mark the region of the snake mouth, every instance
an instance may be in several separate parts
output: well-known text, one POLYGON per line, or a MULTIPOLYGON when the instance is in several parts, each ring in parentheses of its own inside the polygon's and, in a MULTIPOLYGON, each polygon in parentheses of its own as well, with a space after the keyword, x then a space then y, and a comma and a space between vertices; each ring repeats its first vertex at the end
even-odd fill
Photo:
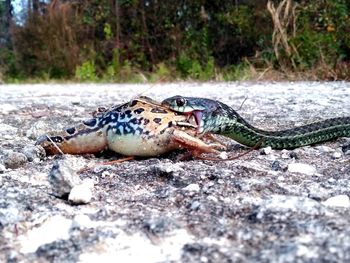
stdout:
POLYGON ((192 112, 192 116, 193 116, 197 125, 199 126, 202 120, 203 114, 203 112, 202 111, 198 111, 196 110, 192 112))
POLYGON ((195 110, 187 114, 191 117, 193 116, 194 119, 197 125, 197 132, 200 133, 202 132, 202 125, 200 124, 203 124, 202 118, 203 116, 203 111, 197 110, 195 110))
POLYGON ((186 122, 177 122, 178 125, 182 126, 191 127, 195 128, 197 133, 201 133, 203 129, 202 128, 203 123, 202 119, 203 115, 203 112, 198 110, 193 110, 195 111, 181 113, 187 117, 186 122))

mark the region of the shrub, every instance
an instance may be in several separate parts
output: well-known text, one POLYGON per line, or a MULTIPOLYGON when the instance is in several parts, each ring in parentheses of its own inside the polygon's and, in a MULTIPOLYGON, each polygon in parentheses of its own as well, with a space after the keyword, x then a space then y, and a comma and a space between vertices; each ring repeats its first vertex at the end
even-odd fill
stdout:
POLYGON ((96 74, 95 63, 92 61, 87 61, 82 64, 82 65, 77 67, 75 72, 75 76, 77 80, 86 82, 87 81, 92 82, 97 80, 98 79, 96 74))

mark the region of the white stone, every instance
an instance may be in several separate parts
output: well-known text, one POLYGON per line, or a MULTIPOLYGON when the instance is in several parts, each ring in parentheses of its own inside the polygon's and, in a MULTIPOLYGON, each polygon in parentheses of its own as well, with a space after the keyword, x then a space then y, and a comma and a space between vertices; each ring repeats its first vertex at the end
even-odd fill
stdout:
POLYGON ((281 175, 277 177, 277 180, 280 181, 285 181, 285 177, 281 175))
POLYGON ((306 255, 308 255, 309 251, 310 251, 308 247, 304 245, 301 245, 301 244, 297 246, 297 253, 296 251, 297 256, 302 257, 306 255))
POLYGON ((183 190, 195 192, 199 192, 200 190, 200 186, 197 184, 191 184, 187 185, 187 186, 183 188, 183 190))
POLYGON ((334 152, 334 151, 335 150, 330 147, 323 145, 318 146, 314 147, 319 150, 319 151, 323 153, 327 153, 334 152))
POLYGON ((341 158, 342 157, 342 153, 337 151, 332 154, 332 158, 337 159, 341 158))
POLYGON ((17 107, 13 106, 15 105, 7 104, 0 104, 0 112, 3 114, 7 114, 11 112, 12 111, 18 110, 17 109, 17 107))
POLYGON ((214 202, 218 202, 218 200, 215 196, 211 195, 209 195, 208 197, 207 195, 207 200, 213 201, 214 202))
POLYGON ((49 173, 49 183, 51 184, 52 188, 53 194, 60 197, 64 195, 69 194, 74 186, 82 184, 82 181, 73 169, 71 163, 65 158, 66 159, 55 162, 51 169, 49 173))
POLYGON ((262 149, 262 150, 264 154, 268 155, 272 152, 272 148, 269 146, 262 149))
POLYGON ((87 178, 89 179, 84 179, 82 183, 83 184, 90 188, 92 191, 94 187, 94 180, 92 179, 87 178))
POLYGON ((80 214, 75 216, 72 223, 72 227, 85 228, 91 228, 95 225, 93 221, 91 221, 90 217, 84 214, 80 214))
POLYGON ((21 215, 19 210, 17 208, 13 207, 9 206, 11 207, 4 208, 0 208, 0 222, 4 225, 14 224, 21 220, 23 216, 21 215))
POLYGON ((2 164, 0 162, 0 173, 2 173, 6 171, 6 167, 2 164))
POLYGON ((267 210, 270 211, 275 211, 282 214, 282 212, 288 211, 292 211, 296 212, 298 211, 306 214, 315 215, 322 213, 321 207, 320 203, 312 199, 305 197, 292 196, 276 195, 272 195, 266 200, 265 200, 261 206, 261 211, 263 212, 267 210))
POLYGON ((288 171, 292 173, 299 173, 308 175, 312 175, 316 173, 316 168, 314 166, 302 163, 292 163, 288 165, 288 171))
POLYGON ((48 130, 48 126, 46 122, 42 121, 39 120, 39 121, 33 124, 26 132, 26 136, 31 139, 35 140, 42 135, 48 130))
POLYGON ((281 152, 281 157, 284 159, 290 159, 290 154, 288 150, 283 149, 281 152))
POLYGON ((88 182, 84 181, 82 184, 74 186, 71 190, 69 195, 68 200, 75 204, 85 204, 90 203, 92 198, 92 194, 93 182, 88 182))
POLYGON ((339 207, 350 208, 350 200, 348 196, 346 195, 338 195, 327 199, 326 201, 322 202, 323 205, 331 207, 339 207))
POLYGON ((54 242, 54 241, 62 239, 65 240, 70 238, 69 232, 73 221, 62 216, 53 216, 47 220, 42 224, 38 227, 33 228, 23 235, 18 237, 18 239, 20 242, 21 248, 20 253, 34 253, 37 249, 39 247, 45 244, 54 242))
POLYGON ((228 155, 227 152, 220 152, 219 157, 220 159, 224 159, 224 160, 228 159, 228 155))
POLYGON ((183 172, 183 169, 179 163, 174 163, 176 164, 165 162, 167 163, 161 163, 154 166, 154 169, 158 172, 164 173, 167 174, 173 174, 175 175, 180 173, 183 172))
POLYGON ((194 242, 194 237, 188 233, 186 229, 180 229, 169 233, 160 240, 162 241, 154 245, 146 235, 138 232, 130 234, 120 232, 116 238, 106 238, 84 250, 79 256, 77 262, 81 263, 102 262, 177 262, 181 262, 181 257, 183 253, 183 248, 186 244, 194 242))

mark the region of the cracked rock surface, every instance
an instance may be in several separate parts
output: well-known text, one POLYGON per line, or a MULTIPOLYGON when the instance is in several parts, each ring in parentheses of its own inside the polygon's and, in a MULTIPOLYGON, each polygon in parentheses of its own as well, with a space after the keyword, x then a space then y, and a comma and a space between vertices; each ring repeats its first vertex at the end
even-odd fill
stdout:
MULTIPOLYGON (((115 105, 129 100, 141 93, 160 101, 173 95, 198 96, 221 100, 236 109, 247 121, 260 128, 274 130, 292 127, 332 117, 350 116, 350 84, 341 82, 333 83, 301 82, 295 83, 187 83, 144 85, 97 85, 91 84, 69 85, 0 85, 0 262, 130 262, 350 262, 350 138, 342 138, 326 143, 289 150, 259 149, 233 161, 180 160, 181 153, 176 152, 157 158, 138 159, 114 165, 102 165, 101 163, 123 157, 109 152, 96 155, 45 157, 40 147, 34 146, 35 138, 47 132, 71 126, 81 120, 88 119, 97 107, 115 105), (69 190, 78 186, 77 202, 68 198, 69 190), (48 180, 55 170, 55 181, 48 180), (84 181, 87 188, 80 189, 84 181)), ((247 151, 233 141, 220 137, 227 144, 229 157, 247 151)))

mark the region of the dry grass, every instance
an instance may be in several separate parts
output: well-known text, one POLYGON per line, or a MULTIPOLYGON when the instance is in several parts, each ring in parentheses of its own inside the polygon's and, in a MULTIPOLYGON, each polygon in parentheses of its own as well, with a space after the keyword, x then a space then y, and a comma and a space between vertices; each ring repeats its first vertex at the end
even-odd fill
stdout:
POLYGON ((282 0, 277 7, 277 9, 271 0, 269 0, 267 4, 267 10, 270 12, 274 27, 272 38, 272 41, 275 55, 283 71, 291 67, 295 70, 297 67, 293 57, 298 56, 298 52, 295 46, 290 43, 289 39, 295 36, 296 32, 296 11, 297 5, 294 1, 290 0, 282 0), (283 55, 281 54, 283 51, 283 55))

